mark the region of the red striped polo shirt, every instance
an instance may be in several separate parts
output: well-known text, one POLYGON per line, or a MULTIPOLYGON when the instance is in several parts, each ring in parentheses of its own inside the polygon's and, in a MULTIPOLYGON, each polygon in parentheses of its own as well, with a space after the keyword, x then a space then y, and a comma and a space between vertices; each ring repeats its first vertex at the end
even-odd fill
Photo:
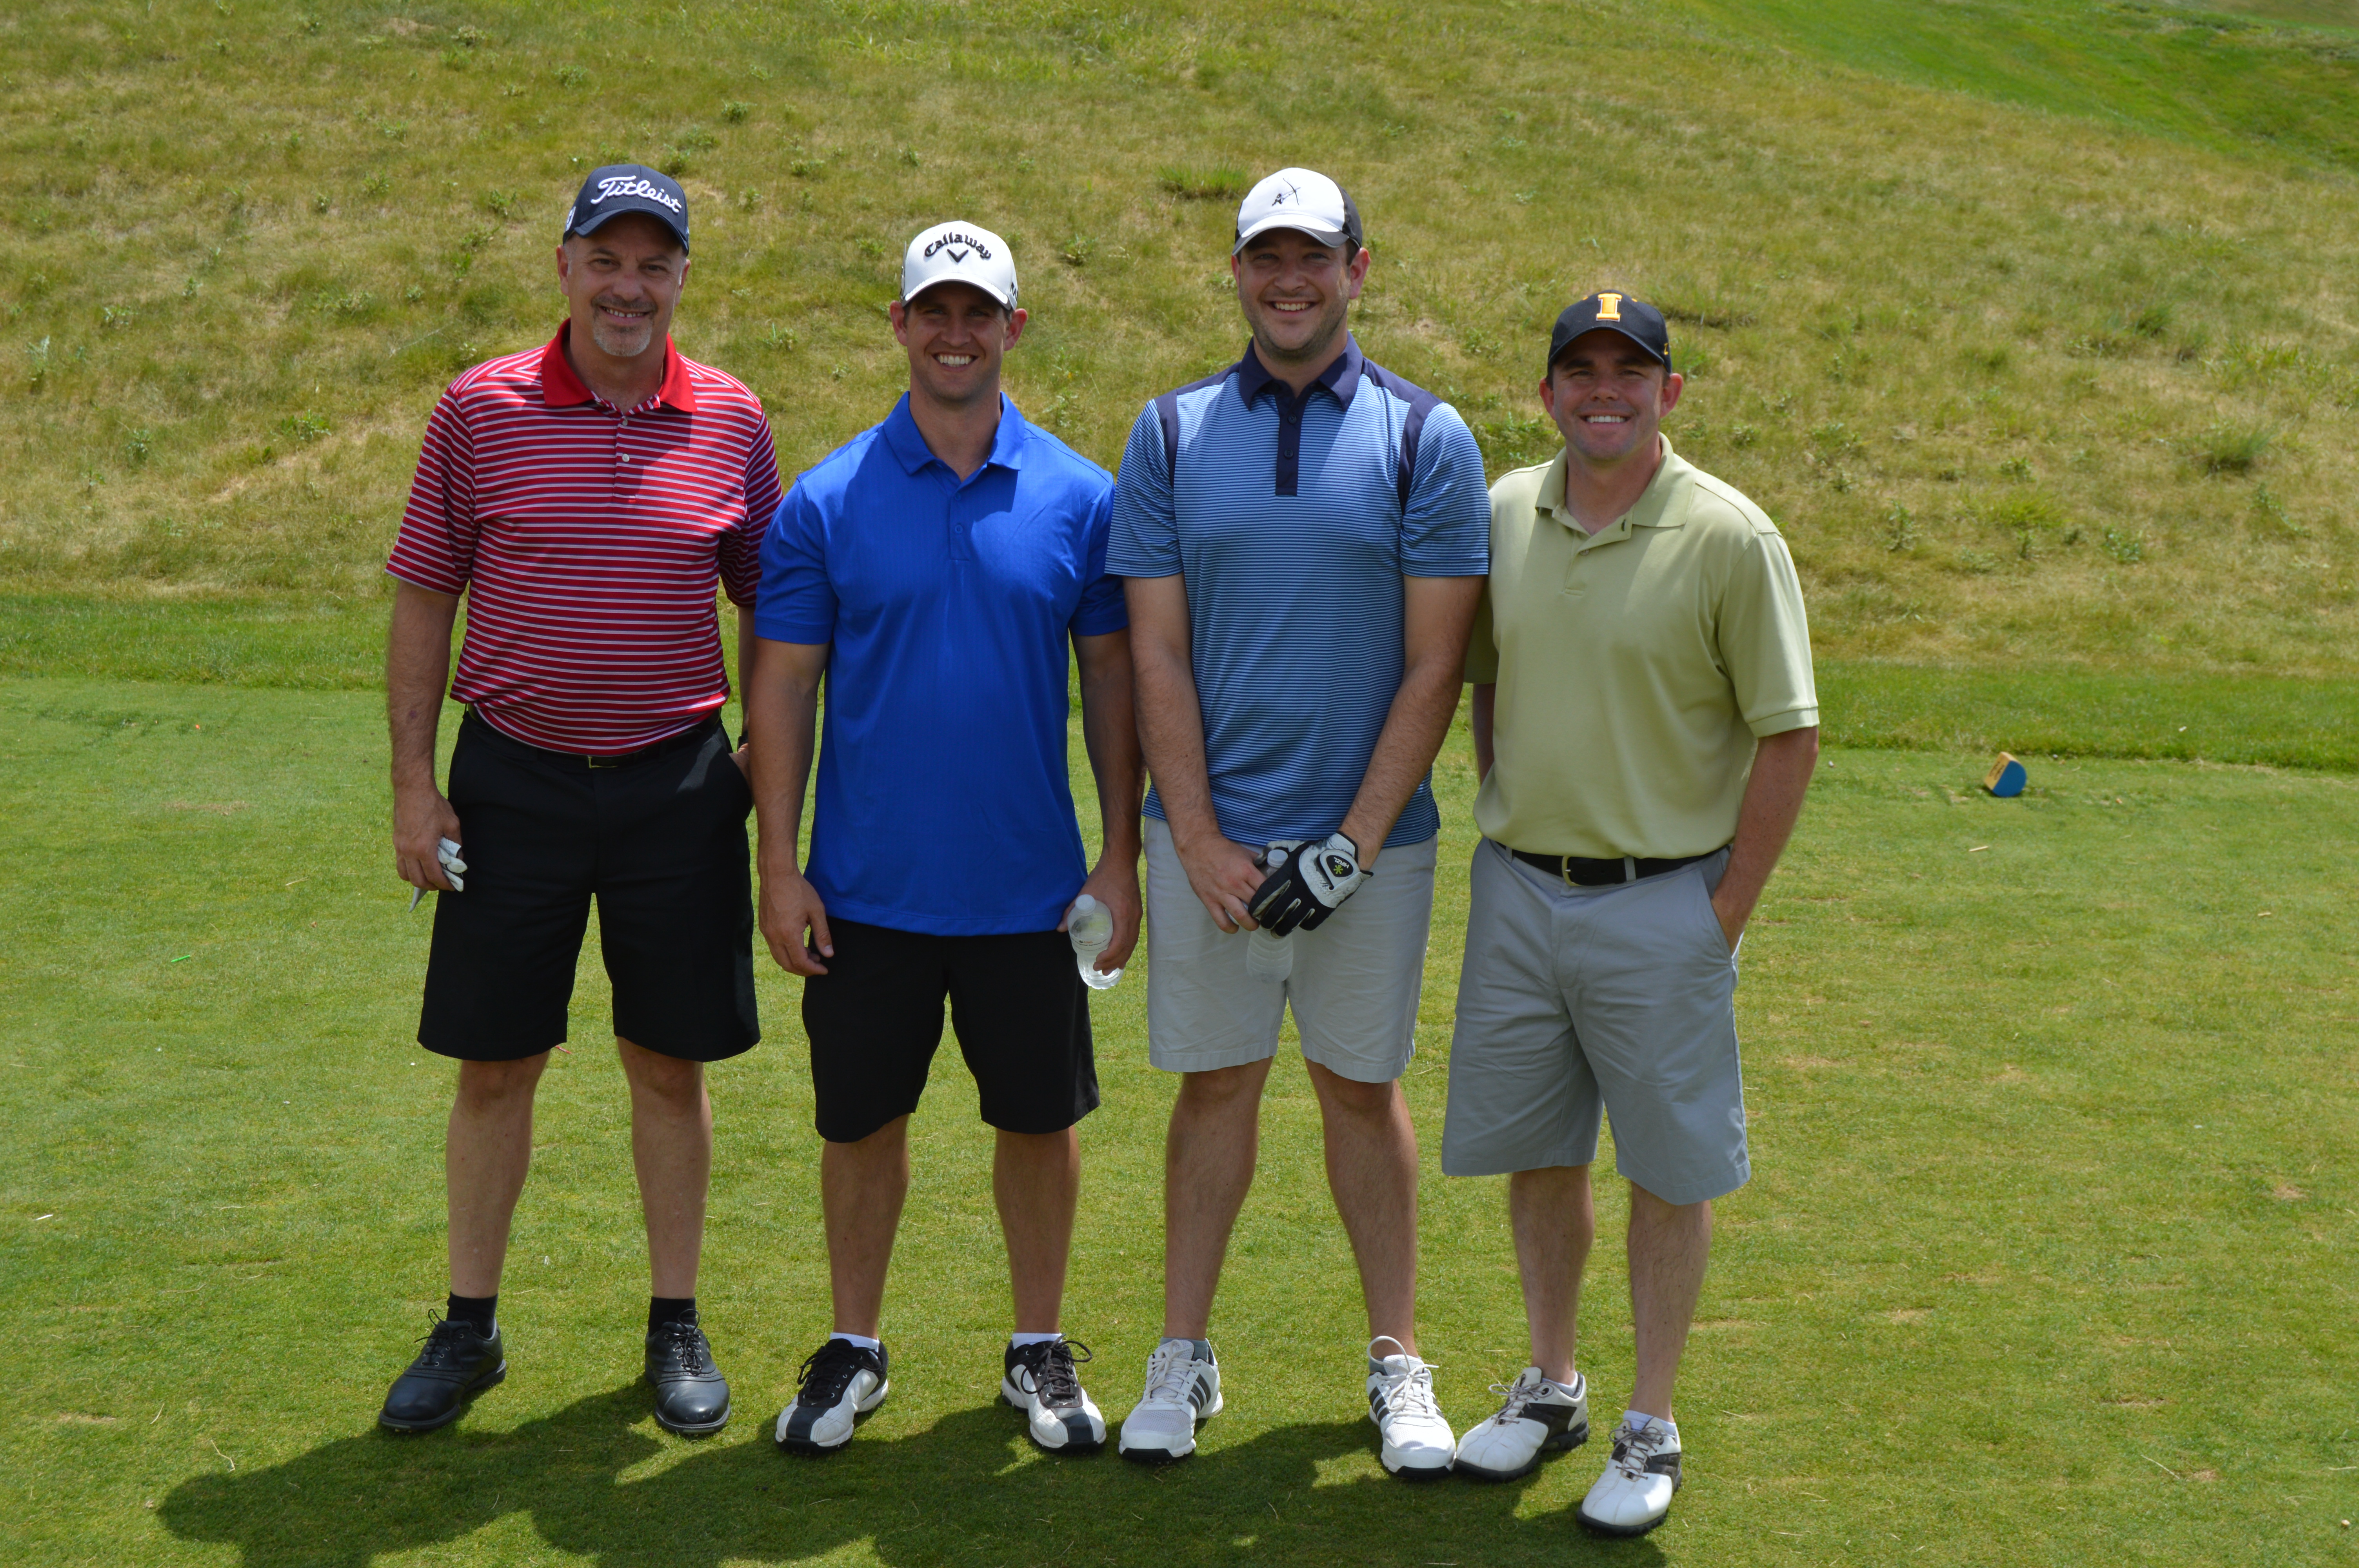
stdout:
POLYGON ((625 413, 591 393, 564 353, 570 323, 546 347, 479 363, 451 384, 430 417, 415 480, 386 570, 404 583, 467 598, 467 627, 451 694, 508 736, 549 749, 601 755, 632 751, 691 728, 722 707, 730 694, 714 602, 717 583, 738 606, 752 606, 759 582, 759 544, 781 497, 771 432, 760 401, 736 379, 685 358, 667 341, 665 375, 658 393, 625 413))

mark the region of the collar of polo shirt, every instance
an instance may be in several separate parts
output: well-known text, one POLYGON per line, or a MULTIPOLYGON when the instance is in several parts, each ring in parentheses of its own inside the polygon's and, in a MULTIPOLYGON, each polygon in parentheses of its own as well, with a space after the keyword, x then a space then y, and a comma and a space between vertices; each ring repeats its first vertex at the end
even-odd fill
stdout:
MULTIPOLYGON (((1620 518, 1587 536, 1585 544, 1602 543, 1626 536, 1628 529, 1637 527, 1674 529, 1684 526, 1685 517, 1670 513, 1673 447, 1668 436, 1658 434, 1661 461, 1644 492, 1620 518)), ((1537 510, 1549 515, 1576 534, 1587 533, 1565 503, 1569 454, 1561 449, 1541 479, 1534 502, 1537 510)))
MULTIPOLYGON (((543 353, 541 361, 542 395, 547 406, 557 407, 596 402, 596 398, 574 373, 565 352, 571 327, 571 321, 563 322, 543 353)), ((695 413, 697 403, 692 383, 684 361, 668 335, 665 347, 665 373, 656 396, 661 404, 684 413, 695 413)))
MULTIPOLYGON (((1344 351, 1315 378, 1310 385, 1324 387, 1341 406, 1349 408, 1361 377, 1364 360, 1355 340, 1347 333, 1344 351)), ((1262 364, 1255 346, 1249 341, 1245 353, 1235 366, 1240 397, 1249 407, 1263 392, 1275 386, 1289 396, 1291 392, 1262 364)))
MULTIPOLYGON (((884 440, 905 472, 914 475, 929 464, 940 462, 928 444, 910 410, 908 395, 904 393, 881 426, 884 440)), ((969 481, 994 466, 1019 470, 1026 421, 1004 392, 1000 397, 1001 413, 990 455, 969 481)))

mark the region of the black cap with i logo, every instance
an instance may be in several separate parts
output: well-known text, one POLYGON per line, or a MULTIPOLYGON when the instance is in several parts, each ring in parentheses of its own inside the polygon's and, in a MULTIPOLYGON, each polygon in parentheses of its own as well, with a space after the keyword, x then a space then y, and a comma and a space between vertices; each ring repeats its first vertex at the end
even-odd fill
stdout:
POLYGON ((1544 374, 1551 373, 1558 359, 1572 341, 1586 332, 1601 329, 1618 332, 1670 370, 1671 361, 1666 319, 1658 309, 1621 292, 1598 292, 1574 303, 1559 315, 1552 332, 1544 374))

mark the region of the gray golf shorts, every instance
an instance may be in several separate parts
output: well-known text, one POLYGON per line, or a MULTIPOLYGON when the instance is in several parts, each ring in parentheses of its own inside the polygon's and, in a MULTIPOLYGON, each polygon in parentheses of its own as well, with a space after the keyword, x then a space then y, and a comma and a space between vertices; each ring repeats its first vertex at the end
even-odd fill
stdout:
POLYGON ((1448 1175, 1485 1175, 1593 1162, 1602 1111, 1612 1118, 1618 1173, 1668 1203, 1684 1204, 1717 1197, 1740 1186, 1750 1177, 1739 1054, 1732 1004, 1738 967, 1709 901, 1728 860, 1726 850, 1675 871, 1624 884, 1580 888, 1515 860, 1504 847, 1484 839, 1473 852, 1468 932, 1457 1003, 1441 1164, 1448 1175))
POLYGON ((1430 921, 1438 839, 1383 849, 1370 879, 1315 931, 1298 930, 1284 939, 1293 947, 1291 972, 1282 983, 1257 981, 1246 969, 1249 932, 1223 933, 1190 886, 1166 823, 1148 817, 1146 835, 1149 1061, 1157 1068, 1178 1072, 1205 1071, 1269 1059, 1276 1054, 1286 1010, 1291 1005, 1304 1056, 1345 1078, 1375 1084, 1398 1078, 1410 1060, 1430 921))

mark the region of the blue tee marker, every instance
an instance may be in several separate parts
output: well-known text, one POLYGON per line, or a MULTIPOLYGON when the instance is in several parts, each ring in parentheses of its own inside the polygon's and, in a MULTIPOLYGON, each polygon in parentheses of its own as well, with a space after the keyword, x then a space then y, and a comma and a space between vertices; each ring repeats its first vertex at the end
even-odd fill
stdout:
POLYGON ((2027 775, 2022 763, 2007 752, 2001 752, 1984 781, 1984 788, 1993 795, 2001 798, 2013 798, 2021 795, 2027 782, 2027 775))

